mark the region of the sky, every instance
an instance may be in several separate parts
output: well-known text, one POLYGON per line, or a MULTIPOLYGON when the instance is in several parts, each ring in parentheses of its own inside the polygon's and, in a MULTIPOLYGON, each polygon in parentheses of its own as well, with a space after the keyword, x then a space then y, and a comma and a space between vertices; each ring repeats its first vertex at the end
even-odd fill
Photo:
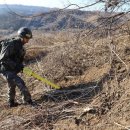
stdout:
MULTIPOLYGON (((66 7, 70 4, 78 4, 80 6, 84 6, 89 4, 95 2, 95 0, 0 0, 0 4, 16 4, 27 5, 40 6, 53 8, 57 7, 55 8, 62 8, 66 7)), ((94 7, 95 10, 99 8, 100 6, 98 5, 94 7)), ((71 8, 74 8, 74 6, 71 6, 71 8)))

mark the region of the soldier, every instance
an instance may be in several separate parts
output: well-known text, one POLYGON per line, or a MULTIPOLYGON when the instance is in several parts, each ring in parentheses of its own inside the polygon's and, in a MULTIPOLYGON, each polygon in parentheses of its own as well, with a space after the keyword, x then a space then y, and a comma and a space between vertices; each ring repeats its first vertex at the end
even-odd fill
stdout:
POLYGON ((15 38, 8 39, 3 41, 1 44, 0 61, 0 75, 7 81, 8 91, 8 103, 9 107, 14 107, 18 105, 19 104, 15 101, 15 97, 16 91, 15 92, 16 87, 16 85, 19 89, 23 97, 23 100, 24 104, 34 105, 35 103, 32 101, 30 93, 26 86, 24 82, 17 74, 22 71, 24 66, 23 65, 23 61, 25 53, 25 49, 23 47, 25 44, 29 42, 29 41, 32 37, 32 33, 30 29, 26 27, 23 27, 18 30, 18 36, 15 38))

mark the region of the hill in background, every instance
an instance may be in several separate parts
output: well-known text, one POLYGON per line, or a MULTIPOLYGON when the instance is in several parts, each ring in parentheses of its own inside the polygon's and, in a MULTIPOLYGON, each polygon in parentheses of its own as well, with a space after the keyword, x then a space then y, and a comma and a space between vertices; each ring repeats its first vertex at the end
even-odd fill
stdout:
POLYGON ((92 18, 94 21, 94 17, 96 18, 98 17, 100 13, 98 12, 85 11, 75 10, 66 10, 54 12, 59 9, 57 9, 41 7, 30 6, 16 5, 0 5, 0 20, 1 18, 0 25, 0 30, 1 34, 4 34, 4 30, 6 32, 7 30, 11 32, 15 31, 21 27, 22 26, 27 26, 32 28, 33 29, 45 31, 54 31, 70 29, 88 29, 96 27, 94 26, 96 25, 92 22, 92 18), (37 17, 33 17, 33 16, 38 15, 37 17), (32 17, 27 17, 30 16, 32 17))

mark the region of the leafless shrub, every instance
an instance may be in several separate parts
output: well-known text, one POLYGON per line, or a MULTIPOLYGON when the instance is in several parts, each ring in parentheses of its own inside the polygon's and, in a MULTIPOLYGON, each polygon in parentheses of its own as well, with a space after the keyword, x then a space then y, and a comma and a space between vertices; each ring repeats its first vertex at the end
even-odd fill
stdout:
MULTIPOLYGON (((129 82, 125 81, 128 75, 128 67, 129 59, 124 58, 124 53, 125 47, 129 45, 130 40, 129 39, 129 7, 126 12, 121 11, 117 12, 113 9, 117 9, 123 5, 130 2, 125 0, 119 2, 113 1, 117 3, 107 3, 107 9, 108 13, 99 13, 99 16, 94 19, 95 28, 89 29, 78 29, 71 33, 72 29, 68 32, 52 33, 44 35, 40 35, 36 37, 33 43, 38 43, 37 47, 32 44, 30 48, 27 48, 27 53, 26 60, 27 64, 30 60, 33 60, 33 63, 29 64, 29 67, 40 75, 52 81, 62 84, 63 90, 55 90, 48 89, 49 92, 41 93, 41 89, 36 94, 41 94, 41 97, 37 96, 38 100, 37 101, 42 105, 41 109, 40 107, 32 113, 23 115, 29 119, 25 119, 21 124, 23 125, 18 128, 29 129, 41 129, 50 130, 54 128, 58 130, 63 128, 58 126, 58 121, 62 121, 60 123, 66 119, 69 120, 67 123, 68 124, 74 120, 77 115, 81 114, 82 110, 81 106, 84 107, 87 105, 94 106, 98 106, 98 114, 94 116, 90 113, 86 116, 85 114, 83 128, 86 129, 101 130, 112 127, 113 118, 112 115, 114 112, 113 107, 114 107, 120 110, 124 106, 116 106, 116 103, 123 97, 125 102, 127 99, 125 95, 129 96, 127 91, 125 93, 125 87, 128 88, 129 82), (106 69, 107 65, 108 63, 109 69, 106 69), (106 119, 103 115, 107 116, 106 119), (96 69, 93 71, 91 70, 96 69)), ((32 88, 35 86, 42 87, 43 92, 49 86, 43 85, 33 79, 29 78, 25 80, 27 80, 27 85, 29 85, 32 92, 37 89, 32 88)), ((81 7, 76 5, 78 9, 86 8, 105 1, 99 1, 87 6, 81 7)), ((19 120, 13 118, 17 121, 14 122, 13 128, 18 127, 19 120)), ((129 108, 129 106, 123 102, 123 104, 129 108)), ((10 12, 16 15, 19 15, 14 12, 10 12)), ((44 17, 45 14, 39 14, 44 17)), ((33 17, 37 17, 40 15, 32 16, 33 17)), ((56 13, 59 11, 65 11, 63 10, 58 10, 56 13)), ((73 126, 69 126, 69 130, 73 126)), ((124 110, 121 114, 123 115, 124 110)), ((127 53, 129 50, 127 48, 127 53)), ((75 129, 80 129, 76 127, 75 129)))

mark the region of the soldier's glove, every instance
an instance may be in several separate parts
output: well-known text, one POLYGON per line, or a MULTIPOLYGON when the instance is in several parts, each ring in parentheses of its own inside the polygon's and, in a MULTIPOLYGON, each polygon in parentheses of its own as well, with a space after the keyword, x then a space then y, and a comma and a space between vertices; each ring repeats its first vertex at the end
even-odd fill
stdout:
POLYGON ((21 64, 17 66, 16 69, 17 73, 22 72, 23 72, 24 65, 22 64, 21 64))

